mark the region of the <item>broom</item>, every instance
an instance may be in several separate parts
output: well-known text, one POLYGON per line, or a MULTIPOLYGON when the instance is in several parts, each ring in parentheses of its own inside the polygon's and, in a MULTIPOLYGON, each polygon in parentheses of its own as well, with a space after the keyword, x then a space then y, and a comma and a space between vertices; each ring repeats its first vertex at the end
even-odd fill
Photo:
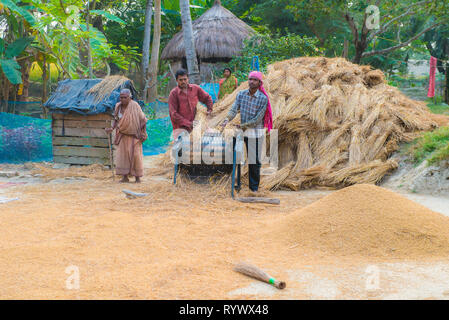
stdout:
POLYGON ((285 282, 276 280, 265 272, 258 268, 252 265, 245 263, 239 263, 234 266, 234 271, 238 272, 253 278, 270 284, 279 289, 283 289, 287 286, 285 282))

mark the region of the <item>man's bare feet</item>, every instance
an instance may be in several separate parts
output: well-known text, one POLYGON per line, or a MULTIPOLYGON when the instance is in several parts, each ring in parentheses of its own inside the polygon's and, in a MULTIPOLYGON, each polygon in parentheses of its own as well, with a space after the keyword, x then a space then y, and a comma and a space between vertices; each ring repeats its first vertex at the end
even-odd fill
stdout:
POLYGON ((125 175, 123 177, 119 182, 120 183, 128 183, 129 181, 128 177, 125 175))
POLYGON ((141 183, 140 177, 135 177, 135 183, 141 183))

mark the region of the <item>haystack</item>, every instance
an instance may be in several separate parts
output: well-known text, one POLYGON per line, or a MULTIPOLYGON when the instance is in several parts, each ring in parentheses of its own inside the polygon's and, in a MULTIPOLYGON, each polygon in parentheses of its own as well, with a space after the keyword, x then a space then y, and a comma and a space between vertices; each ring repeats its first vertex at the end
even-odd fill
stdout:
MULTIPOLYGON (((397 160, 390 158, 393 152, 399 149, 399 143, 413 139, 418 132, 434 129, 437 125, 425 104, 408 98, 397 89, 386 84, 383 73, 379 70, 373 70, 368 66, 360 66, 341 58, 303 57, 275 63, 269 66, 264 83, 271 100, 273 110, 274 128, 278 130, 280 171, 262 180, 262 186, 269 189, 285 188, 295 190, 314 186, 333 187, 341 187, 359 183, 377 183, 389 172, 398 166, 397 160)), ((217 103, 214 107, 214 118, 209 122, 209 126, 214 126, 220 123, 225 117, 239 91, 248 88, 245 82, 233 93, 217 103)), ((232 123, 237 124, 240 120, 236 118, 232 123)))

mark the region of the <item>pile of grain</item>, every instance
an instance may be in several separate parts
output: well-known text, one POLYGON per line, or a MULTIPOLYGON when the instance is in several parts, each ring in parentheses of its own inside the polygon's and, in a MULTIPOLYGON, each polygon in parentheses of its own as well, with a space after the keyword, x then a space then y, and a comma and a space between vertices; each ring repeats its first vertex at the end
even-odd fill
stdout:
POLYGON ((387 189, 367 184, 361 184, 339 190, 284 218, 273 232, 272 236, 279 239, 284 239, 289 243, 297 243, 301 249, 328 254, 345 256, 352 255, 374 257, 396 257, 411 258, 423 256, 449 256, 449 218, 430 210, 387 189))

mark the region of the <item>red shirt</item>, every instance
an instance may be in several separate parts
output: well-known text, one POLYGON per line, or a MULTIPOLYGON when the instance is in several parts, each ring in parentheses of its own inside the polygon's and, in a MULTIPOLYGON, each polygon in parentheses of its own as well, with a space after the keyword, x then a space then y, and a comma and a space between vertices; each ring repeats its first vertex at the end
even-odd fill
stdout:
POLYGON ((203 90, 200 86, 193 84, 188 85, 187 93, 178 87, 174 88, 170 93, 168 102, 169 104, 169 112, 173 127, 173 130, 182 128, 190 132, 193 127, 193 123, 196 113, 196 107, 199 101, 203 103, 207 106, 208 111, 212 111, 213 101, 210 95, 203 90))

